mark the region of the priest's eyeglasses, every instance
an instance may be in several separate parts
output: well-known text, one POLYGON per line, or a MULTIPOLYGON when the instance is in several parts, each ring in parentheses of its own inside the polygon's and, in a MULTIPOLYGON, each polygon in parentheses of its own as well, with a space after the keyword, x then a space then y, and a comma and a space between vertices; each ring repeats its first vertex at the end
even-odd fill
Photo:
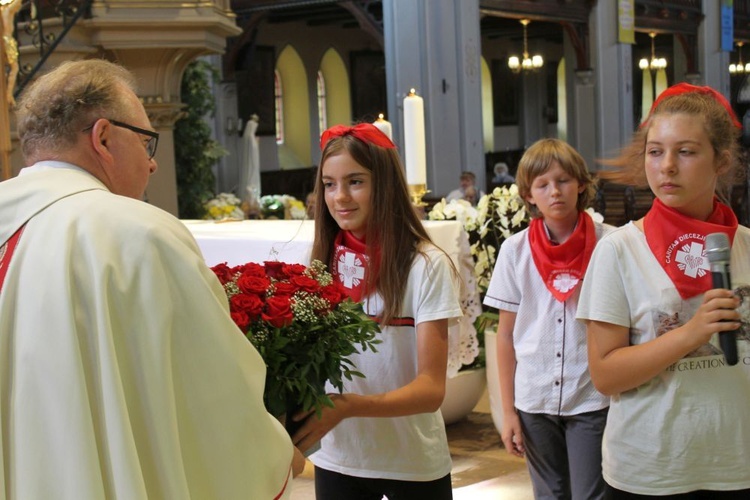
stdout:
MULTIPOLYGON (((149 161, 153 158, 157 149, 159 137, 159 133, 130 125, 116 120, 108 119, 111 124, 118 127, 127 129, 139 134, 148 136, 149 138, 145 144, 146 151, 149 156, 149 161)), ((82 130, 84 132, 89 130, 94 126, 92 125, 82 130)))

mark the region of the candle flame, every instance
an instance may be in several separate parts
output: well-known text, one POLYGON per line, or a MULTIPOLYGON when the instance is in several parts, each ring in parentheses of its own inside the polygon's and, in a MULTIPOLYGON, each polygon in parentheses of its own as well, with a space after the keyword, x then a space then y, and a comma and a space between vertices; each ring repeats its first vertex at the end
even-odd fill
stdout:
POLYGON ((410 96, 415 96, 416 94, 416 92, 414 88, 411 88, 408 94, 410 96))
POLYGON ((384 120, 384 114, 382 113, 381 112, 378 116, 378 120, 384 120))

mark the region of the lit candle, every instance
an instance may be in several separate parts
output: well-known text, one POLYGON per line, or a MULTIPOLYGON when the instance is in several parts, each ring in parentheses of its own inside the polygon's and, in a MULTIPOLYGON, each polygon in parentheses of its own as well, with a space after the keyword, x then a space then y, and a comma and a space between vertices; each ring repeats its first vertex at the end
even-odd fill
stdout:
POLYGON ((384 115, 382 113, 378 115, 378 119, 372 124, 382 132, 392 141, 392 127, 390 122, 384 119, 384 115))
POLYGON ((415 94, 415 90, 411 89, 409 93, 405 98, 403 103, 404 115, 404 153, 407 183, 411 185, 426 185, 426 151, 425 134, 424 111, 423 99, 415 94))

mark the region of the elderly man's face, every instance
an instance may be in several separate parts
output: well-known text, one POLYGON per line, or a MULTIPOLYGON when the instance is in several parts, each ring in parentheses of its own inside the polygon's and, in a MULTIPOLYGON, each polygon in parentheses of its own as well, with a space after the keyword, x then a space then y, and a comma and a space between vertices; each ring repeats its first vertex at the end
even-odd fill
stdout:
POLYGON ((460 180, 460 184, 461 188, 465 191, 469 188, 474 186, 474 182, 471 178, 467 176, 468 177, 462 177, 460 180))
MULTIPOLYGON (((116 166, 110 174, 110 190, 115 193, 137 199, 142 199, 150 176, 157 170, 157 164, 154 159, 150 159, 146 147, 149 137, 125 128, 113 126, 110 150, 115 158, 116 166)), ((132 112, 130 116, 121 118, 128 121, 130 125, 149 130, 153 130, 145 110, 135 94, 128 89, 124 89, 126 100, 131 103, 130 108, 132 112)))

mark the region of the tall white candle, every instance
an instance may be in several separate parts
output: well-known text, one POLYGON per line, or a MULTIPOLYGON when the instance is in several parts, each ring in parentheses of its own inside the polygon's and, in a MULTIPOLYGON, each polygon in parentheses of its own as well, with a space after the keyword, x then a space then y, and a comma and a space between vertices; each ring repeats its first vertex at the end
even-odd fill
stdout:
POLYGON ((424 111, 423 99, 415 94, 415 90, 411 89, 409 93, 405 98, 403 103, 404 115, 404 153, 407 183, 411 185, 422 185, 426 184, 426 149, 425 134, 424 111))
POLYGON ((382 132, 392 141, 392 127, 390 122, 384 119, 384 114, 380 113, 378 119, 372 124, 382 132))

